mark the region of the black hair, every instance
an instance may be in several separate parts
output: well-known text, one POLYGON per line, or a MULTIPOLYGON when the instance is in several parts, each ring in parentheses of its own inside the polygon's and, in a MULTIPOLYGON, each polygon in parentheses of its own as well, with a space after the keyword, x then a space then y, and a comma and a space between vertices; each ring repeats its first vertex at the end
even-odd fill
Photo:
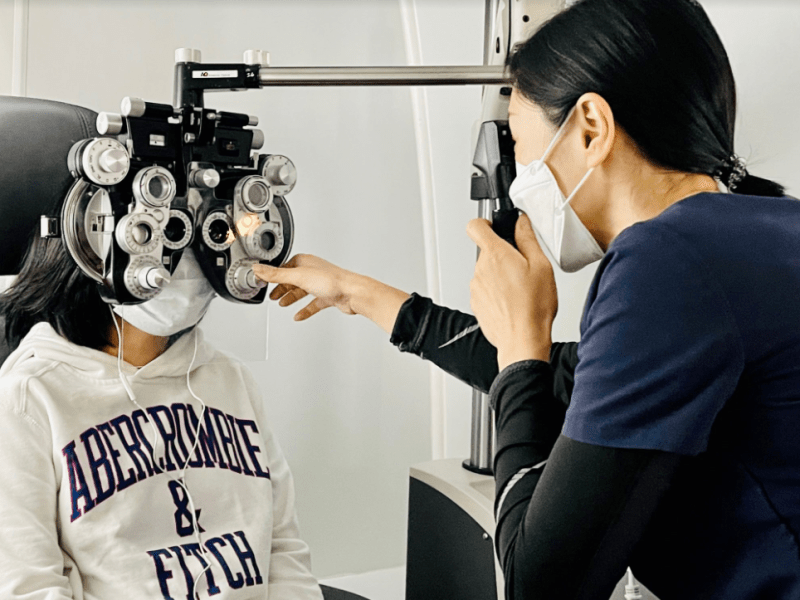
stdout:
POLYGON ((37 322, 47 322, 63 337, 73 343, 99 350, 111 344, 112 317, 107 304, 101 298, 96 282, 82 272, 70 255, 62 238, 42 238, 34 231, 21 265, 20 271, 13 285, 0 296, 0 315, 5 321, 5 337, 10 349, 14 349, 37 322))
MULTIPOLYGON (((589 92, 597 93, 609 103, 616 121, 649 160, 660 167, 683 172, 707 174, 727 184, 735 170, 734 135, 736 108, 736 90, 731 66, 722 42, 702 7, 695 0, 580 0, 544 24, 531 38, 517 47, 507 61, 513 84, 523 96, 541 108, 555 126, 561 125, 581 96, 589 92)), ((765 196, 784 196, 784 188, 777 183, 748 174, 732 188, 736 193, 765 196)))
MULTIPOLYGON (((32 234, 18 274, 13 284, 4 292, 0 294, 0 337, 5 337, 6 346, 3 355, 13 351, 36 323, 47 322, 63 337, 73 343, 98 350, 114 345, 112 338, 114 322, 110 307, 101 297, 97 283, 81 271, 69 252, 63 238, 41 238, 38 229, 32 234)), ((165 349, 171 346, 184 335, 194 329, 197 325, 192 325, 167 337, 165 349)), ((59 214, 62 202, 59 198, 51 214, 59 214)))

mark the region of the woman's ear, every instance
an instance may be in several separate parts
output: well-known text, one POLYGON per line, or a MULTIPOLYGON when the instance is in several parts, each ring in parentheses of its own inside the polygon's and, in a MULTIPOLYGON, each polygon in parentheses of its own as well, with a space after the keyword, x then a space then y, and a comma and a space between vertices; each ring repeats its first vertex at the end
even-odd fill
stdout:
POLYGON ((587 161, 587 166, 591 168, 596 167, 602 163, 610 153, 613 146, 616 134, 614 117, 610 106, 603 97, 595 93, 585 93, 577 102, 577 125, 580 130, 587 161))

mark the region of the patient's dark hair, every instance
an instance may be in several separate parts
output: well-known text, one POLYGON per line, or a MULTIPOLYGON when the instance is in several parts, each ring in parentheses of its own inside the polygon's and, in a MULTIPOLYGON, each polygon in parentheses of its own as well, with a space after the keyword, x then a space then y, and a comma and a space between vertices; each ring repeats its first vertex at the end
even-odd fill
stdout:
MULTIPOLYGON (((726 183, 734 167, 727 161, 734 153, 734 133, 736 109, 736 91, 732 70, 723 44, 702 7, 694 0, 580 0, 552 18, 509 56, 508 65, 514 85, 522 95, 542 109, 556 127, 565 121, 570 110, 584 93, 596 92, 609 103, 617 123, 632 139, 650 162, 670 170, 711 175, 726 183)), ((775 182, 748 175, 732 191, 746 195, 783 196, 784 188, 775 182)))
POLYGON ((0 296, 0 317, 5 318, 5 336, 10 349, 14 349, 35 324, 42 321, 47 322, 62 336, 73 343, 99 350, 111 344, 110 333, 113 322, 108 306, 101 298, 96 283, 82 272, 71 257, 61 238, 40 239, 37 231, 32 236, 18 276, 14 284, 0 296))

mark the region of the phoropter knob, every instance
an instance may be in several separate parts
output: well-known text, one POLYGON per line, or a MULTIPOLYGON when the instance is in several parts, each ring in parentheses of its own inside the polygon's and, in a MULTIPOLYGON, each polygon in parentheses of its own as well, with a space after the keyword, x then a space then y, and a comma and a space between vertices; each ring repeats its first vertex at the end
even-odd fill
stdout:
POLYGON ((116 113, 102 112, 98 114, 96 121, 96 128, 101 135, 116 135, 122 133, 125 128, 125 124, 122 115, 116 113))
POLYGON ((284 196, 291 192, 297 181, 297 171, 295 166, 289 158, 281 155, 271 155, 265 161, 262 168, 262 174, 266 179, 272 188, 274 195, 280 196, 284 196))
POLYGON ((79 157, 80 170, 88 179, 99 185, 116 185, 125 179, 130 168, 130 159, 127 151, 121 143, 113 138, 95 138, 79 148, 79 157))
POLYGON ((149 290, 154 290, 162 288, 169 283, 171 279, 168 271, 161 267, 152 267, 148 266, 140 269, 136 274, 137 281, 142 288, 149 290))
POLYGON ((191 173, 189 178, 190 184, 195 187, 211 189, 216 188, 220 182, 220 173, 214 169, 197 169, 191 173))
POLYGON ((243 58, 243 62, 248 65, 258 65, 264 67, 269 67, 270 63, 270 54, 268 51, 256 50, 248 50, 244 52, 243 58))
POLYGON ((107 173, 120 173, 125 172, 129 168, 130 162, 127 153, 123 150, 116 148, 105 150, 99 157, 98 162, 101 169, 107 173))
POLYGON ((263 131, 259 129, 253 129, 253 137, 251 145, 251 150, 259 150, 264 147, 265 141, 265 137, 263 131))
POLYGON ((236 269, 234 276, 234 281, 237 288, 242 292, 247 293, 261 288, 262 287, 256 278, 252 266, 241 266, 236 269))
POLYGON ((121 102, 121 114, 125 117, 132 117, 136 118, 141 117, 146 113, 146 102, 140 98, 134 97, 125 97, 121 102))
POLYGON ((175 50, 175 63, 201 63, 201 54, 200 50, 188 48, 180 48, 175 50))

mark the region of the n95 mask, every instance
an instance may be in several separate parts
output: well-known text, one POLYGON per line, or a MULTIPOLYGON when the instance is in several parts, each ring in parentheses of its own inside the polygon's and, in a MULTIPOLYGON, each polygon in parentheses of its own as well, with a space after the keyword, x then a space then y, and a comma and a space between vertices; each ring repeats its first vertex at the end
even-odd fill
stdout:
POLYGON ((172 335, 197 324, 205 314, 211 302, 216 295, 213 288, 201 270, 192 250, 188 248, 183 251, 181 259, 170 280, 156 297, 140 304, 123 306, 118 304, 113 307, 114 312, 135 327, 149 334, 164 337, 172 335))
POLYGON ((552 172, 545 161, 562 135, 566 126, 575 110, 573 108, 548 147, 541 159, 532 161, 528 166, 516 163, 517 175, 509 189, 509 196, 516 207, 527 214, 535 230, 559 267, 565 272, 572 273, 603 257, 604 253, 594 238, 571 207, 570 202, 591 174, 594 169, 589 170, 569 197, 565 198, 552 172))

